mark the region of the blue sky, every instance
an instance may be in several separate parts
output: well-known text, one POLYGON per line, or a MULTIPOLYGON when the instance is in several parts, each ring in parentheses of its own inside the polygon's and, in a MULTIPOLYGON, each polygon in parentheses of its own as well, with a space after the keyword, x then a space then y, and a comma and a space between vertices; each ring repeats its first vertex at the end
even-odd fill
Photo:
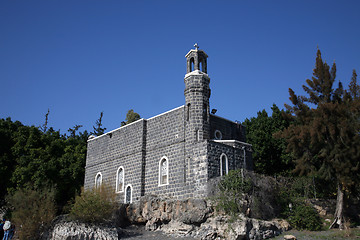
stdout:
POLYGON ((273 102, 281 108, 289 101, 288 87, 294 89, 296 93, 302 93, 301 87, 312 74, 318 45, 324 60, 331 64, 335 60, 338 69, 337 78, 347 85, 355 68, 360 76, 360 1, 295 1, 268 1, 203 1, 169 0, 165 1, 81 0, 50 0, 42 1, 1 0, 0 7, 0 118, 10 117, 25 124, 38 126, 43 124, 46 112, 50 108, 49 125, 64 133, 76 124, 84 125, 81 130, 91 130, 101 111, 104 111, 103 123, 108 131, 119 127, 129 109, 133 109, 144 118, 149 118, 184 104, 184 76, 186 72, 185 54, 197 43, 208 55, 208 73, 211 79, 211 89, 210 108, 218 109, 217 115, 233 120, 242 121, 255 115, 264 108, 269 112, 273 102))

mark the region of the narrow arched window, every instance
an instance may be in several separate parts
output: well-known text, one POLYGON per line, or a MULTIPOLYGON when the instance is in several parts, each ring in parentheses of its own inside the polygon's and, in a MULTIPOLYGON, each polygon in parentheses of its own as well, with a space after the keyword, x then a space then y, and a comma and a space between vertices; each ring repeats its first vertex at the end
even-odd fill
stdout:
POLYGON ((222 153, 220 157, 220 176, 222 176, 228 174, 228 159, 226 155, 227 154, 222 153))
POLYGON ((102 176, 101 172, 98 172, 95 178, 95 188, 98 189, 101 187, 102 181, 102 176))
POLYGON ((165 157, 163 157, 159 162, 159 186, 162 185, 167 185, 168 183, 168 159, 165 157))
POLYGON ((123 192, 124 190, 124 169, 123 167, 119 167, 116 174, 116 192, 123 192))
POLYGON ((190 108, 191 104, 189 102, 187 105, 187 109, 186 120, 189 121, 190 117, 190 108))
POLYGON ((194 58, 191 58, 190 61, 190 72, 194 71, 194 58))
POLYGON ((127 185, 125 189, 125 197, 124 202, 127 204, 132 203, 132 189, 131 185, 127 185))
POLYGON ((207 122, 208 122, 208 109, 207 104, 203 104, 203 120, 207 122))

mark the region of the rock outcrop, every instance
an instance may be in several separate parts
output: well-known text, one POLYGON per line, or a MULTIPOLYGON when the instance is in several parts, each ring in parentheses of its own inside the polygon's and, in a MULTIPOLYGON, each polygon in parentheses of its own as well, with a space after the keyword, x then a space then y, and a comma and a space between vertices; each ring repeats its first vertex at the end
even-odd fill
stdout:
POLYGON ((161 231, 167 234, 185 237, 194 237, 195 239, 210 240, 227 239, 231 240, 248 239, 254 240, 267 239, 275 236, 289 229, 289 224, 283 220, 264 221, 247 217, 243 214, 235 217, 231 217, 215 212, 213 207, 206 201, 201 199, 175 200, 171 199, 163 199, 153 196, 148 196, 143 198, 139 202, 129 205, 123 205, 117 213, 116 219, 114 220, 112 225, 97 226, 68 221, 63 216, 54 221, 51 228, 48 232, 43 234, 42 239, 61 240, 59 239, 76 240, 88 240, 92 239, 113 240, 119 239, 125 233, 120 227, 125 226, 125 220, 129 224, 145 225, 145 229, 149 231, 161 231))
POLYGON ((180 236, 189 236, 204 240, 217 239, 267 239, 275 236, 289 229, 289 224, 283 220, 266 221, 249 218, 242 215, 231 218, 228 216, 215 213, 213 207, 209 205, 207 201, 200 199, 176 200, 165 200, 152 196, 143 197, 140 202, 130 205, 127 209, 127 216, 131 223, 136 224, 146 224, 146 229, 152 231, 159 230, 169 234, 180 236))
POLYGON ((50 229, 42 234, 40 238, 42 240, 65 240, 63 239, 70 240, 91 240, 95 239, 108 240, 118 240, 118 228, 111 226, 98 226, 81 223, 76 222, 72 221, 67 221, 65 216, 60 216, 54 220, 50 229))

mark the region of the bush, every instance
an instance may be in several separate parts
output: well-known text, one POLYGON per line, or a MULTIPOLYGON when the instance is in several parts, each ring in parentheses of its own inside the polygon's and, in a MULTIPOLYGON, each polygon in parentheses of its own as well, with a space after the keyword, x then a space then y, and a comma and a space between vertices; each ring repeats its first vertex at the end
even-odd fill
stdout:
POLYGON ((7 196, 7 203, 11 206, 12 212, 12 220, 17 227, 17 232, 19 239, 36 239, 39 237, 39 233, 44 229, 49 226, 56 213, 55 201, 54 199, 55 193, 53 189, 28 189, 21 189, 16 191, 11 195, 7 196))
POLYGON ((241 172, 241 170, 232 170, 222 178, 219 184, 219 189, 220 191, 217 197, 217 210, 223 210, 226 214, 236 215, 236 214, 244 211, 244 207, 243 202, 244 196, 251 191, 253 187, 252 182, 250 178, 245 178, 241 172))
POLYGON ((292 208, 287 210, 288 220, 291 226, 298 230, 306 230, 317 231, 321 230, 322 226, 322 221, 319 215, 315 209, 311 206, 305 203, 304 201, 299 200, 294 203, 294 205, 292 208))
POLYGON ((81 194, 75 198, 75 201, 70 210, 69 216, 73 220, 78 220, 87 223, 103 223, 111 219, 112 215, 117 208, 116 197, 115 192, 113 188, 109 187, 105 184, 101 185, 100 189, 84 190, 82 188, 81 194))

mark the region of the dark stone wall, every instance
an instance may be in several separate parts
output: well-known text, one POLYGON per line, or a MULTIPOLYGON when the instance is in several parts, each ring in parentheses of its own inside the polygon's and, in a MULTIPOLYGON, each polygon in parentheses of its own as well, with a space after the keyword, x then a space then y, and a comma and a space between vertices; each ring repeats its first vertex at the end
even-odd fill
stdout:
POLYGON ((232 121, 225 119, 215 115, 211 114, 210 117, 210 139, 216 139, 215 136, 215 131, 218 130, 222 133, 222 140, 236 140, 244 142, 246 141, 245 134, 245 127, 240 124, 241 123, 236 123, 232 121))

